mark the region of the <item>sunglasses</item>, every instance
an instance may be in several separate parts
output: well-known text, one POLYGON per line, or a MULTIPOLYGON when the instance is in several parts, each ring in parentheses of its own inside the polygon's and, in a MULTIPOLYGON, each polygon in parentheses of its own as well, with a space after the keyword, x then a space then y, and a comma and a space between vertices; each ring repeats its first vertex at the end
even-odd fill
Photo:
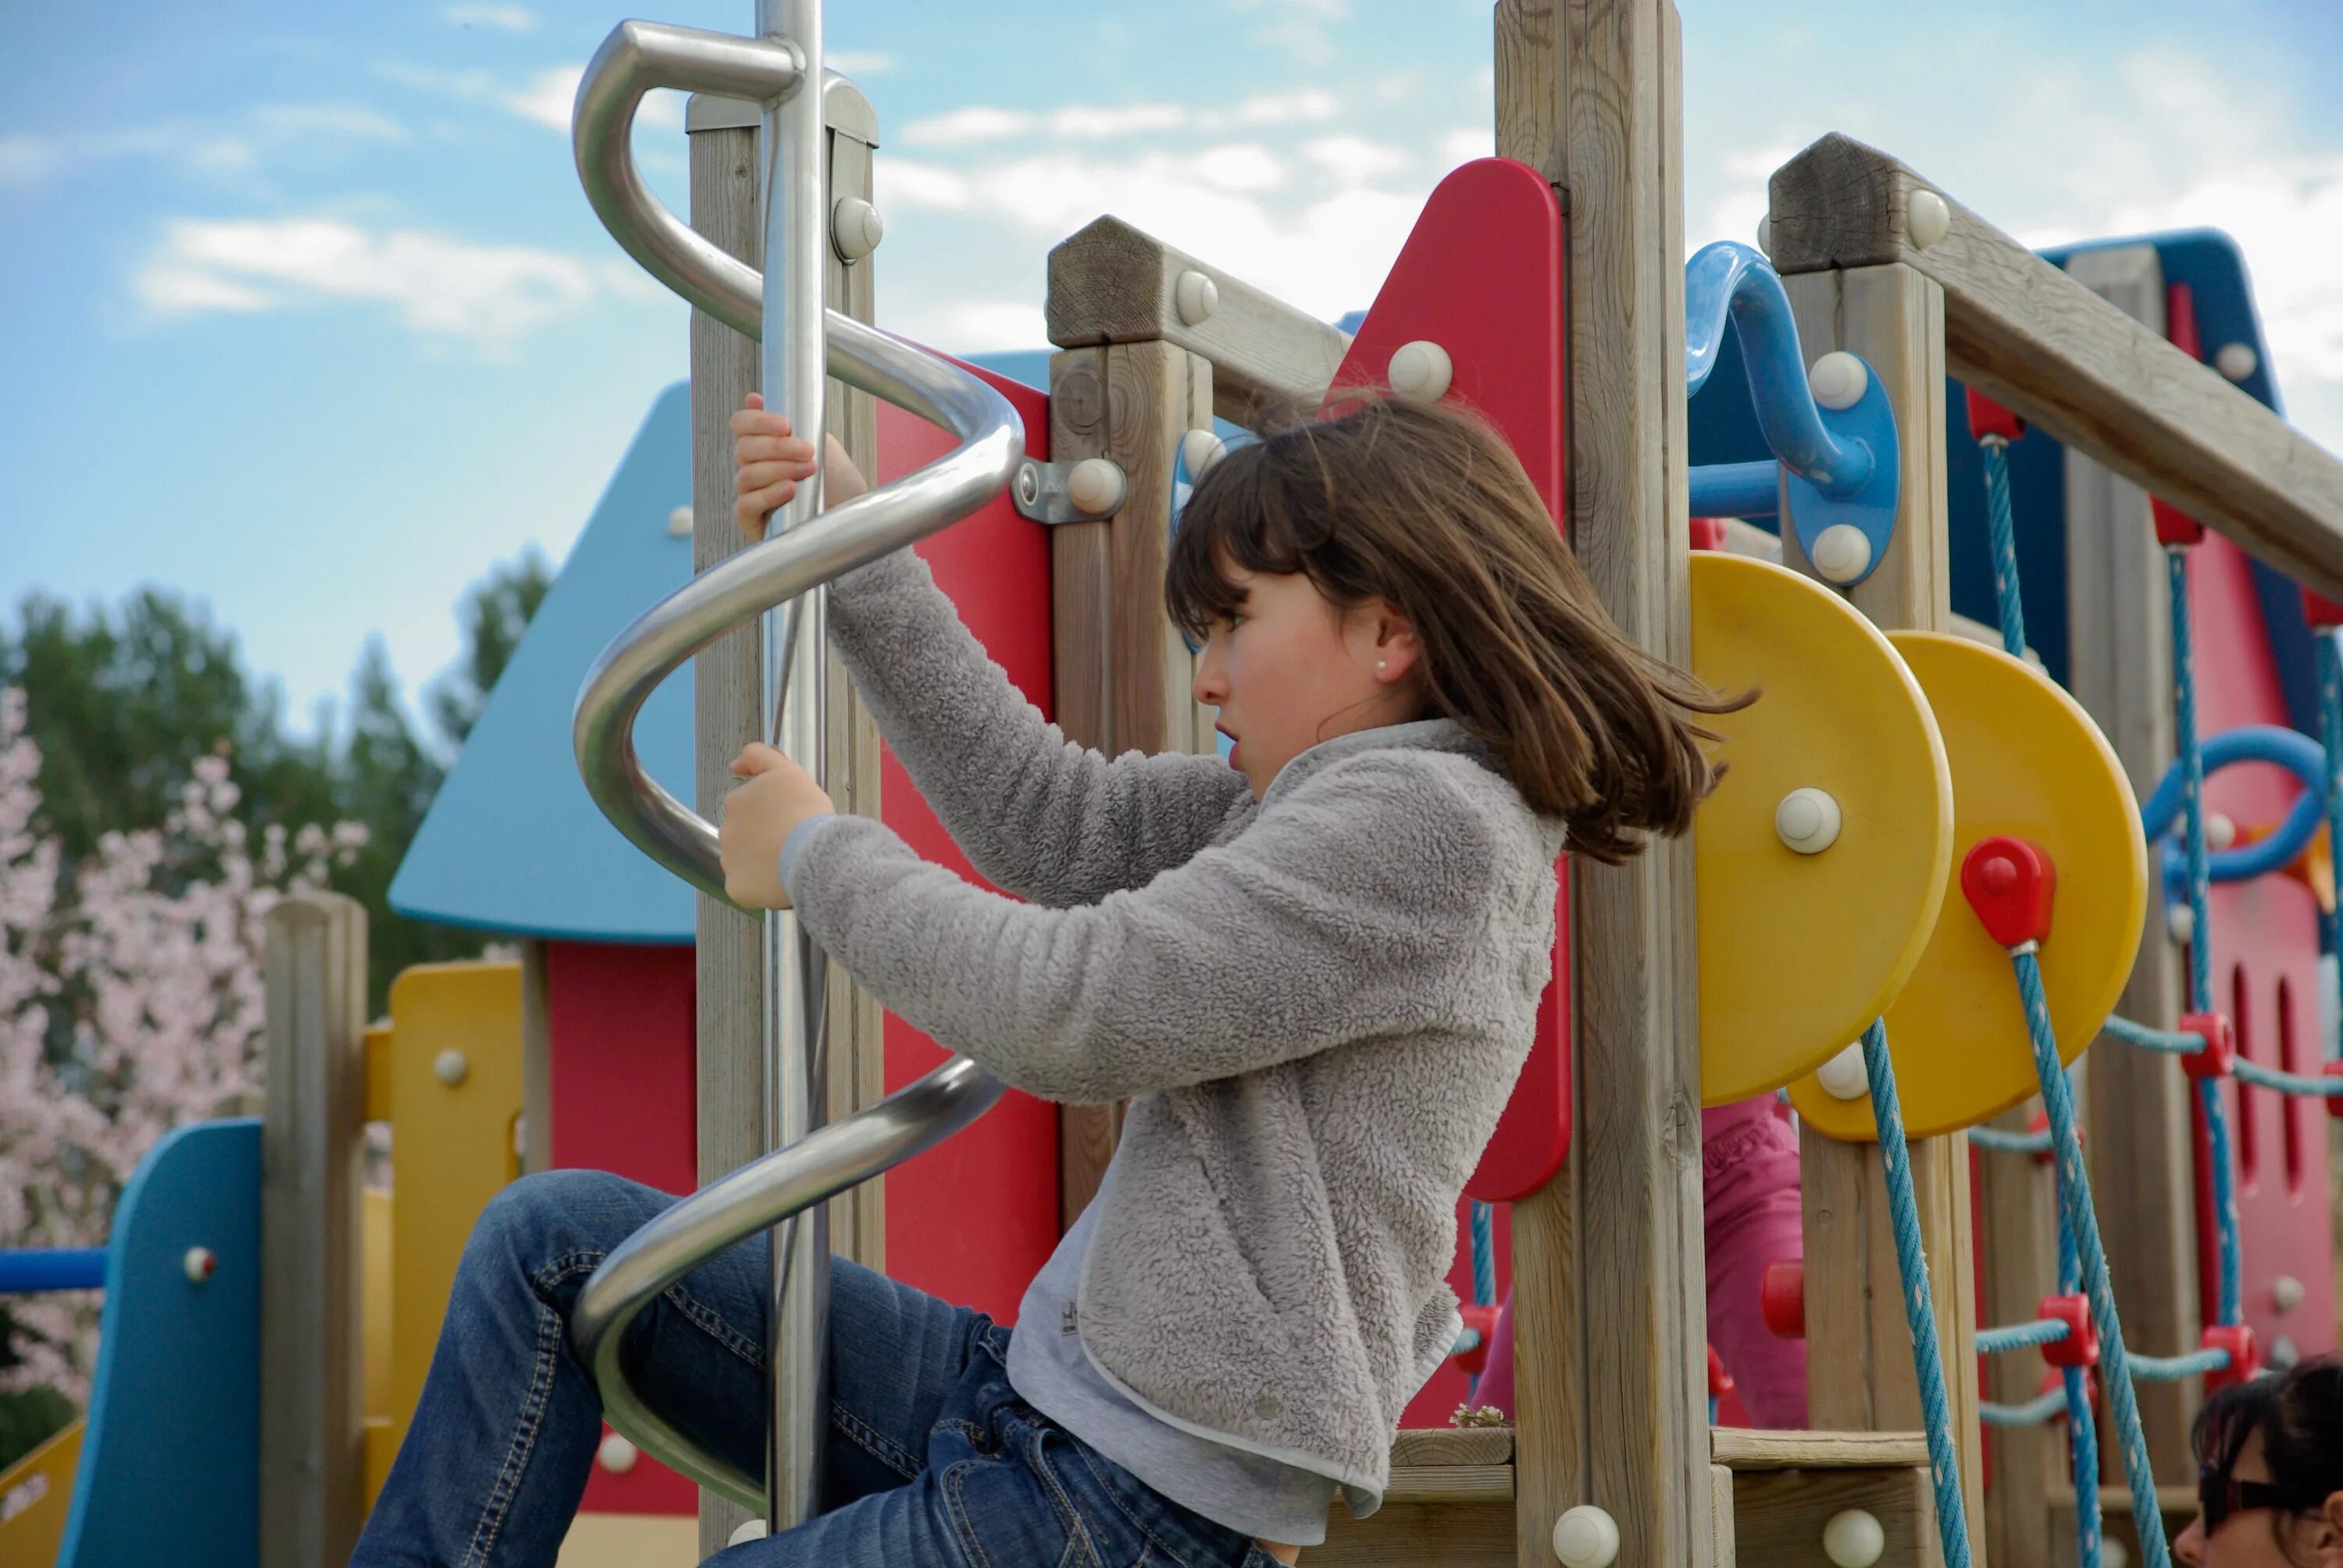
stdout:
POLYGON ((2233 1513, 2260 1509, 2296 1513, 2318 1506, 2325 1497, 2308 1497, 2269 1483, 2236 1480, 2218 1470, 2200 1469, 2197 1492, 2205 1533, 2209 1538, 2233 1513))

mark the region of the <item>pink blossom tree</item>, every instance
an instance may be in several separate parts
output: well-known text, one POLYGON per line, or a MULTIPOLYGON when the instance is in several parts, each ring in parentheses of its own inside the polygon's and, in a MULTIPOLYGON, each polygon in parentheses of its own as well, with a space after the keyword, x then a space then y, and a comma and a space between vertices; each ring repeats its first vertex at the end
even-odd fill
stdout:
MULTIPOLYGON (((39 750, 27 735, 23 691, 0 689, 0 1245, 59 1247, 103 1245, 121 1188, 146 1151, 168 1130, 187 1121, 259 1110, 264 999, 263 948, 266 911, 285 893, 320 888, 366 844, 362 825, 266 827, 256 846, 233 812, 240 797, 226 746, 196 764, 163 828, 106 833, 96 854, 69 866, 58 842, 40 826, 39 750)), ((51 1385, 77 1402, 85 1399, 99 1306, 93 1292, 21 1297, 7 1303, 8 1346, 17 1363, 0 1376, 0 1390, 51 1385)))

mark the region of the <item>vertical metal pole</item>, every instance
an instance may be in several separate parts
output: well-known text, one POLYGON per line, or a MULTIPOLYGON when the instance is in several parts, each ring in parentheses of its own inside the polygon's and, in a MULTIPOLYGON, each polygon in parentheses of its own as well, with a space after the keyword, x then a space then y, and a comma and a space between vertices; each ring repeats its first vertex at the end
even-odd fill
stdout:
MULTIPOLYGON (((789 417, 797 434, 822 451, 827 368, 824 321, 828 205, 820 0, 758 0, 757 31, 788 38, 803 55, 799 88, 765 113, 761 140, 765 285, 761 377, 769 407, 789 417)), ((828 1408, 826 1322, 829 1298, 827 1205, 817 1205, 775 1232, 769 1355, 772 1406, 768 1460, 769 1523, 777 1533, 810 1518, 820 1500, 823 1416, 828 1408)), ((825 1108, 823 957, 790 912, 767 918, 764 985, 770 1143, 777 1148, 794 1142, 820 1124, 825 1108)), ((817 590, 769 618, 765 641, 765 711, 775 715, 777 746, 821 780, 826 779, 825 596, 817 590)), ((820 474, 773 520, 778 528, 796 528, 820 509, 820 474)))

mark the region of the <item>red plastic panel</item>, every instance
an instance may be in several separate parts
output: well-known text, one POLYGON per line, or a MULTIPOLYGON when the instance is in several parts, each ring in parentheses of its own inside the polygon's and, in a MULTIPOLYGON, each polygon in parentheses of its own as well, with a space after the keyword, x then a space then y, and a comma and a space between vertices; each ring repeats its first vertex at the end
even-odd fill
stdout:
MULTIPOLYGON (((2239 1212, 2243 1316, 2264 1347, 2286 1339, 2305 1358, 2337 1348, 2337 1321, 2324 1109, 2317 1099, 2280 1095, 2228 1081, 2218 1085, 2228 1111, 2239 1212), (2279 1309, 2294 1293, 2273 1289, 2282 1277, 2301 1286, 2298 1305, 2279 1309)), ((2249 882, 2215 883, 2210 891, 2215 1010, 2229 1014, 2237 1055, 2266 1067, 2318 1071, 2318 912, 2314 893, 2298 879, 2268 875, 2249 882)), ((2214 534, 2190 550, 2188 564, 2200 731, 2207 737, 2240 725, 2289 722, 2248 558, 2229 540, 2214 534)), ((2247 764, 2222 769, 2206 780, 2206 808, 2245 828, 2278 823, 2302 788, 2290 773, 2270 765, 2247 764)), ((2205 1128, 2197 1121, 2200 1289, 2207 1321, 2217 1301, 2217 1250, 2212 1237, 2205 1128)), ((2147 1347, 2159 1354, 2190 1347, 2147 1347)))
MULTIPOLYGON (((1560 528, 1565 516, 1564 224, 1552 188, 1538 172, 1515 161, 1492 158, 1469 163, 1453 172, 1434 189, 1335 377, 1336 386, 1382 384, 1394 352, 1409 342, 1426 339, 1444 348, 1454 369, 1447 397, 1478 410, 1507 438, 1560 528)), ((1566 876, 1556 912, 1555 980, 1542 1000, 1533 1051, 1467 1192, 1485 1201, 1511 1201, 1536 1191, 1558 1171, 1567 1151, 1570 1123, 1566 876)))
MULTIPOLYGON (((1061 1235, 1058 1118, 1055 1107, 1013 1090, 978 1123, 885 1177, 888 1274, 948 1301, 973 1306, 1004 1322, 1013 1320, 1021 1295, 1061 1235)), ((917 548, 978 638, 1020 689, 1046 713, 1052 711, 1052 632, 1051 550, 1047 529, 1022 518, 1005 497, 917 548)), ((880 788, 882 819, 922 856, 981 884, 890 749, 884 754, 880 788)), ((890 481, 944 454, 952 445, 947 432, 883 404, 879 416, 878 479, 890 481)), ((890 1013, 886 1021, 886 1087, 892 1092, 940 1063, 947 1052, 933 1040, 890 1013)), ((1024 420, 1028 453, 1047 456, 1048 399, 1041 392, 965 366, 1006 395, 1024 420)))
MULTIPOLYGON (((607 1170, 680 1196, 696 1189, 695 954, 691 948, 552 941, 546 943, 552 1166, 607 1170)), ((594 1466, 580 1507, 589 1513, 690 1514, 698 1509, 695 1485, 645 1454, 622 1475, 594 1466)))

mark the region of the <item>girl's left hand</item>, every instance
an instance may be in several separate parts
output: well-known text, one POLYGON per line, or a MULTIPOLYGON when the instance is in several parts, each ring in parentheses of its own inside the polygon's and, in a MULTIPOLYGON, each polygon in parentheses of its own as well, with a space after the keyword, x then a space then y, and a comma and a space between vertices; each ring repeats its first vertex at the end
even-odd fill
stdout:
POLYGON ((729 769, 746 781, 727 795, 719 831, 720 857, 727 897, 742 908, 784 910, 792 907, 779 876, 779 855, 794 829, 808 819, 834 812, 832 800, 802 767, 770 747, 754 742, 744 749, 729 769))

